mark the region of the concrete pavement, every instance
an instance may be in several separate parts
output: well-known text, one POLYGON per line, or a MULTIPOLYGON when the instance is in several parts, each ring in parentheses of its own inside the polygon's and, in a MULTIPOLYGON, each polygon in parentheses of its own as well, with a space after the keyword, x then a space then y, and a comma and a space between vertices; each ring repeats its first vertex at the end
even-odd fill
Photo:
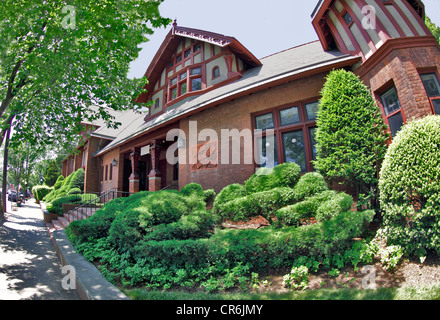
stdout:
POLYGON ((8 202, 7 222, 0 223, 0 300, 79 300, 76 290, 64 290, 61 283, 64 276, 61 271, 61 263, 55 251, 43 218, 40 206, 31 199, 16 211, 12 211, 8 202))

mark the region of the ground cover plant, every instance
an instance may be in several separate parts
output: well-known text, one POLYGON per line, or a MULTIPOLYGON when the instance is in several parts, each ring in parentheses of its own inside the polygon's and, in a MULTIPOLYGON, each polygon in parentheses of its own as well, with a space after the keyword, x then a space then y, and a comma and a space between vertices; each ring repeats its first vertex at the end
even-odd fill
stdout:
POLYGON ((287 274, 292 268, 306 267, 311 272, 324 268, 341 268, 346 265, 356 266, 371 259, 367 243, 352 240, 360 236, 374 216, 374 211, 355 212, 350 210, 352 200, 350 196, 329 190, 323 178, 317 173, 301 174, 297 164, 284 164, 263 173, 258 172, 242 185, 236 184, 225 187, 214 199, 212 210, 206 210, 207 202, 212 201, 213 192, 202 189, 200 185, 193 183, 186 186, 181 191, 165 190, 158 192, 140 192, 129 197, 112 200, 87 220, 75 221, 70 224, 66 232, 78 251, 95 263, 107 279, 122 286, 140 286, 165 289, 169 288, 202 289, 209 292, 229 290, 233 288, 245 289, 259 281, 259 275, 276 270, 285 270, 287 274), (254 215, 262 215, 272 222, 271 226, 261 229, 233 230, 220 228, 220 222, 226 218, 236 220, 249 218, 254 215), (321 213, 319 221, 315 218, 321 207, 332 207, 328 214, 321 213), (313 204, 301 211, 294 206, 302 204, 306 207, 308 202, 313 204), (292 219, 300 211, 299 218, 292 219))

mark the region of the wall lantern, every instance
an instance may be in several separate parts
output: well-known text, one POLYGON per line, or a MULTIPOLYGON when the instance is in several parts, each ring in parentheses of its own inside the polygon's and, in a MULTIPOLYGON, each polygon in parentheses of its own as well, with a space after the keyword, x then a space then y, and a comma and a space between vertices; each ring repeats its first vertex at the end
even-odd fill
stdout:
POLYGON ((117 160, 115 159, 113 159, 112 164, 113 167, 116 167, 117 165, 117 160))

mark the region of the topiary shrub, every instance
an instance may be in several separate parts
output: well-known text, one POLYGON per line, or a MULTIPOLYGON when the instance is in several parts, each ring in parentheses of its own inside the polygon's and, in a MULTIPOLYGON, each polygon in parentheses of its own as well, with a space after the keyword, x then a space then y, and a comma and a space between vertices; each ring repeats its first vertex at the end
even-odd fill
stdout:
POLYGON ((300 201, 306 198, 322 192, 328 190, 327 184, 323 176, 316 172, 310 172, 303 175, 293 189, 296 197, 296 201, 300 201))
POLYGON ((81 189, 77 188, 72 188, 68 193, 68 195, 75 194, 80 194, 82 193, 81 189))
POLYGON ((247 194, 245 186, 237 183, 233 184, 231 184, 223 188, 217 195, 214 200, 213 207, 213 211, 217 213, 219 213, 221 209, 221 206, 228 202, 233 200, 244 196, 247 194))
POLYGON ((269 219, 272 214, 282 207, 291 204, 295 201, 295 195, 293 189, 285 187, 283 188, 276 188, 269 190, 250 194, 246 196, 234 199, 223 204, 218 208, 218 214, 224 218, 231 219, 235 221, 244 220, 247 218, 260 215, 269 219))
POLYGON ((321 222, 329 219, 343 212, 350 210, 353 203, 353 197, 343 192, 341 192, 330 199, 326 201, 320 205, 316 212, 316 216, 317 221, 321 222))
POLYGON ((387 152, 380 173, 379 183, 380 197, 380 203, 383 214, 384 227, 382 231, 390 244, 404 246, 406 253, 424 256, 429 249, 440 253, 440 116, 430 116, 420 120, 412 122, 404 126, 394 139, 387 152))
POLYGON ((56 199, 49 204, 48 204, 46 208, 48 212, 60 215, 64 214, 63 213, 63 207, 62 205, 66 203, 73 204, 80 204, 81 202, 81 196, 79 195, 74 194, 70 195, 67 195, 56 199))
POLYGON ((53 187, 49 187, 45 185, 37 185, 32 188, 32 192, 38 204, 47 194, 48 194, 52 191, 53 187))
POLYGON ((280 209, 276 213, 277 221, 277 225, 280 226, 283 224, 288 226, 299 225, 302 219, 306 219, 308 218, 315 217, 319 207, 325 202, 331 199, 337 195, 337 192, 333 190, 328 190, 309 197, 299 202, 292 205, 289 205, 280 209))
POLYGON ((300 178, 301 174, 301 170, 300 166, 294 163, 284 163, 279 165, 278 165, 271 169, 267 168, 259 168, 257 172, 250 177, 245 183, 246 191, 248 193, 252 193, 270 190, 271 189, 281 187, 288 187, 293 188, 300 178))

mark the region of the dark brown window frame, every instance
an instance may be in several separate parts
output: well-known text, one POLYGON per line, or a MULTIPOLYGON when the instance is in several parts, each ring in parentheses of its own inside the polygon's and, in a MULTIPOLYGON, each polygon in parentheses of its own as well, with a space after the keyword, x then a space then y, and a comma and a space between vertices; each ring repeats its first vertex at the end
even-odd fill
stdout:
MULTIPOLYGON (((319 101, 320 97, 280 106, 268 109, 252 114, 252 123, 256 138, 258 138, 267 136, 266 135, 267 130, 263 130, 260 134, 255 131, 256 128, 256 117, 269 113, 273 113, 274 128, 269 130, 274 132, 277 149, 278 164, 285 163, 284 147, 283 142, 283 134, 286 133, 302 130, 304 144, 306 172, 310 172, 314 171, 313 165, 311 161, 313 160, 313 153, 311 143, 310 129, 316 128, 316 120, 308 120, 306 109, 306 105, 312 103, 319 101), (298 107, 300 118, 300 122, 283 126, 281 126, 281 122, 280 111, 291 108, 294 107, 298 107)), ((256 139, 254 140, 254 148, 259 148, 255 144, 256 139)), ((256 168, 260 166, 256 163, 255 163, 256 168)))

